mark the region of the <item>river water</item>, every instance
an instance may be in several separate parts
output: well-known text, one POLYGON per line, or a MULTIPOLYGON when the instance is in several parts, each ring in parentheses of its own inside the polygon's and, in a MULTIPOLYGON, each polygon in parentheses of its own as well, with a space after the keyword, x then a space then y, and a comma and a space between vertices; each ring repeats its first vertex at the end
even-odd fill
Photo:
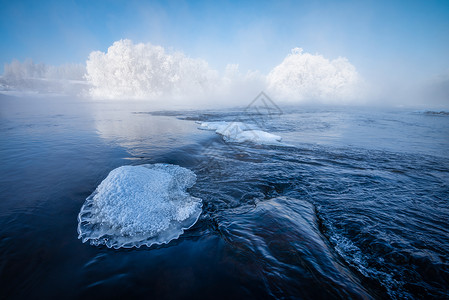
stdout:
POLYGON ((156 111, 146 102, 97 102, 59 97, 16 97, 1 95, 0 101, 0 296, 8 298, 110 298, 118 297, 227 299, 232 298, 282 299, 351 298, 446 298, 449 291, 449 135, 449 115, 445 113, 412 110, 335 107, 273 107, 265 112, 246 109, 167 111, 156 111), (78 214, 84 202, 111 170, 123 165, 138 165, 156 163, 174 164, 192 170, 197 176, 197 181, 188 193, 203 200, 202 213, 196 224, 177 239, 165 245, 127 249, 115 249, 83 243, 77 238, 78 214), (282 137, 282 143, 267 144, 226 141, 213 131, 198 130, 200 122, 242 122, 282 137))

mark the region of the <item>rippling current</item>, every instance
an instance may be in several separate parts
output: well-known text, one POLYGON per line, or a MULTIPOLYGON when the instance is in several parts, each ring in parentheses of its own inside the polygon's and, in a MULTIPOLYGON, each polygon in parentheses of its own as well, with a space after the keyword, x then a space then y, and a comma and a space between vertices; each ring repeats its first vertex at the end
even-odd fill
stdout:
POLYGON ((248 298, 263 299, 370 298, 446 298, 449 292, 449 143, 449 117, 446 113, 406 110, 390 110, 337 107, 283 107, 274 113, 244 109, 196 111, 154 111, 151 105, 139 102, 92 102, 62 98, 20 98, 0 95, 0 298, 107 298, 116 297, 230 299, 248 298), (103 246, 95 247, 78 241, 77 216, 83 203, 110 171, 119 166, 148 164, 169 163, 188 168, 196 173, 197 181, 188 193, 203 200, 202 213, 197 223, 179 238, 166 245, 114 250, 103 246), (212 131, 198 130, 198 122, 243 122, 282 137, 282 144, 265 145, 247 142, 241 143, 227 142, 212 131))

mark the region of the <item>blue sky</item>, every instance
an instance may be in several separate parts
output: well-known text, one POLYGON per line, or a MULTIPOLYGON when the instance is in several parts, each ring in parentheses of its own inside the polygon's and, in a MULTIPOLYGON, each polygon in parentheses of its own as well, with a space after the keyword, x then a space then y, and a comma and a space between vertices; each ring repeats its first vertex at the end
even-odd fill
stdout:
POLYGON ((347 57, 365 77, 399 78, 403 77, 422 80, 449 73, 449 1, 242 1, 74 1, 52 0, 30 1, 1 1, 0 18, 0 30, 1 40, 0 61, 3 65, 14 59, 23 60, 27 58, 48 64, 84 63, 92 50, 105 50, 116 40, 127 38, 137 42, 149 42, 184 52, 187 56, 203 58, 214 68, 222 70, 227 63, 239 63, 241 70, 259 70, 265 73, 282 61, 293 47, 302 47, 306 52, 323 54, 326 58, 347 57))

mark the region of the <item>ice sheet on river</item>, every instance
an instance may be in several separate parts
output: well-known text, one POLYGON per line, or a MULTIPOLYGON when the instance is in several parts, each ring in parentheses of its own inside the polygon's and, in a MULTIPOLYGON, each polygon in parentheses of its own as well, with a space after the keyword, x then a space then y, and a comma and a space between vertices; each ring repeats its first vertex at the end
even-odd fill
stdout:
POLYGON ((110 248, 128 248, 167 243, 178 237, 195 223, 201 213, 201 199, 190 196, 185 190, 195 184, 196 176, 192 171, 175 165, 163 164, 149 164, 138 166, 122 166, 111 171, 107 177, 87 199, 82 207, 78 217, 78 229, 79 237, 84 242, 88 241, 93 245, 99 245, 103 244, 110 248))
POLYGON ((221 135, 225 141, 241 143, 246 142, 252 142, 258 144, 279 144, 282 138, 281 137, 258 129, 245 123, 239 122, 201 122, 199 129, 208 130, 212 130, 221 135))

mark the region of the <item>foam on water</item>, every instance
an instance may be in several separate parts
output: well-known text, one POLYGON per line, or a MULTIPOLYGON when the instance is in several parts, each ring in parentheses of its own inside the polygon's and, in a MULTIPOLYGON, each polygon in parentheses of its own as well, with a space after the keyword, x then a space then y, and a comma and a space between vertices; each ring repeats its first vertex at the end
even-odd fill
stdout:
POLYGON ((201 122, 199 129, 208 130, 212 130, 221 135, 225 141, 241 143, 246 142, 251 142, 259 144, 279 144, 282 139, 281 137, 261 130, 256 129, 252 126, 245 123, 239 122, 201 122))
POLYGON ((109 174, 86 200, 78 216, 78 229, 79 237, 84 242, 88 241, 93 245, 99 245, 103 244, 110 248, 128 248, 167 243, 178 237, 195 223, 201 213, 201 199, 190 196, 185 190, 193 186, 196 181, 196 176, 192 171, 175 165, 163 164, 146 165, 137 166, 123 166, 113 170, 109 174))

